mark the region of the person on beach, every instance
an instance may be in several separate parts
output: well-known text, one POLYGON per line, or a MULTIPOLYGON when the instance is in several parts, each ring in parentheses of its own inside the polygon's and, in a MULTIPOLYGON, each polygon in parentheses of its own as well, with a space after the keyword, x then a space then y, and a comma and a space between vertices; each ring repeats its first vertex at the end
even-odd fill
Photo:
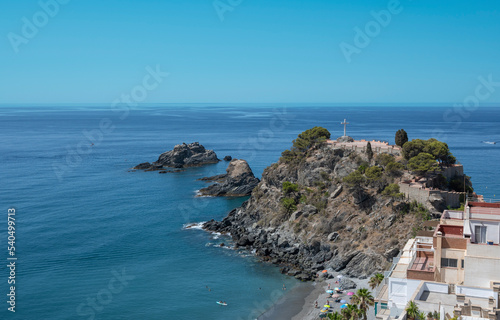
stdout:
POLYGON ((328 289, 330 289, 330 285, 331 286, 329 282, 328 287, 328 289))
POLYGON ((318 303, 319 302, 315 301, 315 308, 318 308, 318 303))

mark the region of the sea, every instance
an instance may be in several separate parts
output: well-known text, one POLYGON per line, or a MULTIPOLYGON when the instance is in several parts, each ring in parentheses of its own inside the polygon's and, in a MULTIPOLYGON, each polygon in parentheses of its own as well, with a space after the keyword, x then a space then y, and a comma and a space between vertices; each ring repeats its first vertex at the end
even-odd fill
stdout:
POLYGON ((201 230, 200 223, 213 219, 221 219, 248 198, 197 198, 197 190, 207 185, 200 178, 226 172, 227 162, 162 174, 130 170, 136 164, 155 161, 161 153, 171 149, 177 144, 198 141, 208 149, 213 149, 221 159, 226 155, 247 160, 256 176, 260 178, 264 169, 278 160, 282 151, 289 148, 299 133, 314 126, 326 127, 334 138, 343 135, 343 121, 347 118, 347 134, 356 139, 394 141, 395 131, 404 128, 410 139, 434 137, 447 143, 472 180, 476 192, 493 201, 500 192, 500 171, 497 167, 500 156, 500 108, 493 106, 480 107, 473 110, 450 105, 383 106, 283 104, 185 104, 173 105, 157 104, 116 108, 104 105, 0 105, 0 211, 0 292, 3 300, 0 304, 0 319, 218 319, 256 319, 276 303, 287 303, 286 298, 303 284, 293 278, 280 274, 278 267, 258 261, 251 252, 231 249, 231 238, 201 230), (8 233, 8 209, 14 209, 15 229, 8 233), (218 305, 216 301, 225 301, 227 306, 218 305))

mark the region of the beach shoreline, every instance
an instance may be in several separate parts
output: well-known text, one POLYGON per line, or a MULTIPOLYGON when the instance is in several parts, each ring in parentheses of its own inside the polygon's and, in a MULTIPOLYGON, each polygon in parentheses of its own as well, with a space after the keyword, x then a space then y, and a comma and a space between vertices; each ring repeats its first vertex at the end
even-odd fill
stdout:
MULTIPOLYGON (((340 296, 341 299, 346 300, 349 304, 350 298, 346 293, 350 291, 355 292, 361 288, 366 288, 371 291, 373 296, 375 297, 375 293, 370 288, 368 284, 369 278, 366 279, 350 278, 344 276, 340 273, 330 271, 329 274, 333 276, 333 278, 324 280, 320 279, 311 283, 310 289, 307 295, 302 296, 302 306, 299 308, 296 307, 292 309, 298 311, 293 314, 285 312, 286 306, 293 302, 287 299, 276 308, 275 309, 275 318, 259 318, 259 320, 275 319, 278 320, 315 320, 319 318, 321 307, 329 301, 331 311, 340 313, 342 303, 336 303, 326 292, 329 284, 331 289, 339 287, 338 278, 339 275, 346 279, 353 281, 356 285, 355 289, 346 289, 340 296), (316 302, 318 303, 318 308, 314 307, 316 302), (283 313, 279 313, 280 309, 283 313)), ((375 320, 374 308, 370 307, 367 313, 367 320, 375 320)), ((293 301, 297 302, 297 298, 293 301)))

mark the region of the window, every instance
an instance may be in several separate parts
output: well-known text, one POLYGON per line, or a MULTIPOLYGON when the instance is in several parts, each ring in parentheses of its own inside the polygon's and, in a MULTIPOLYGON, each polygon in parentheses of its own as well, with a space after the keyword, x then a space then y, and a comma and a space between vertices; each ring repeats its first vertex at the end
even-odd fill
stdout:
POLYGON ((387 303, 381 303, 381 309, 387 309, 388 307, 387 303))
POLYGON ((450 267, 457 268, 457 259, 455 259, 441 258, 441 267, 450 267))
POLYGON ((475 226, 475 243, 486 243, 486 227, 484 226, 475 226))
POLYGON ((464 269, 464 259, 461 259, 461 268, 464 269))

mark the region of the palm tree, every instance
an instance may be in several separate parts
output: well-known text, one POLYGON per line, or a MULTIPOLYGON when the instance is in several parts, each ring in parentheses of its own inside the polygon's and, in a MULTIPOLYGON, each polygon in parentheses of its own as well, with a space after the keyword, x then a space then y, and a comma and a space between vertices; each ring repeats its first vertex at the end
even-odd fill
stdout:
POLYGON ((343 320, 343 318, 341 314, 337 312, 333 312, 335 313, 328 313, 327 315, 330 320, 343 320))
POLYGON ((419 314, 419 310, 417 304, 413 301, 409 301, 407 306, 405 310, 409 319, 414 320, 416 320, 419 314))
POLYGON ((380 273, 376 273, 375 275, 370 278, 369 283, 371 289, 375 289, 383 280, 384 279, 384 275, 380 273))
POLYGON ((354 304, 358 306, 359 310, 360 310, 364 320, 367 320, 367 311, 369 307, 374 305, 374 298, 369 291, 365 288, 362 288, 358 290, 356 294, 352 296, 351 301, 354 304))
POLYGON ((348 304, 346 308, 342 309, 342 314, 346 320, 358 320, 361 315, 361 310, 358 309, 357 305, 352 304, 348 304))

